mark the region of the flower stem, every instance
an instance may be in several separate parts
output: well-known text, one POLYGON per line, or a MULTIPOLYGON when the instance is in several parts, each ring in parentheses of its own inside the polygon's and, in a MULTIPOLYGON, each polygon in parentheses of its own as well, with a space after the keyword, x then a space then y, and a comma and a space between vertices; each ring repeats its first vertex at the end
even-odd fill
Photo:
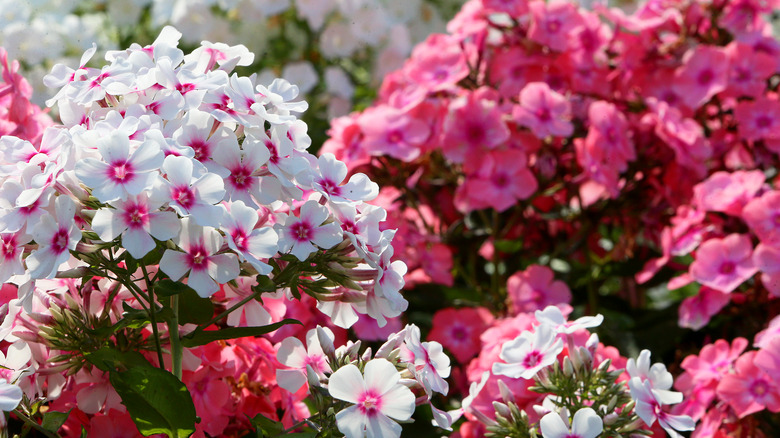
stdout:
POLYGON ((173 316, 169 322, 169 337, 171 345, 172 361, 173 373, 178 379, 182 380, 182 358, 183 348, 180 341, 178 324, 179 296, 174 294, 171 298, 171 305, 173 316))
POLYGON ((51 438, 60 438, 60 435, 52 432, 44 428, 38 423, 22 413, 19 409, 14 409, 12 412, 27 425, 31 426, 31 427, 45 436, 51 438))

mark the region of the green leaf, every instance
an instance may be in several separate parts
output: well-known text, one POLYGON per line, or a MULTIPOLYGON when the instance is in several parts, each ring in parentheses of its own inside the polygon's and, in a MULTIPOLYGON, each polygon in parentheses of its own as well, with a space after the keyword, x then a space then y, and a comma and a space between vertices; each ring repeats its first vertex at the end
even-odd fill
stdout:
POLYGON ((154 285, 154 292, 159 296, 164 297, 168 297, 189 291, 192 291, 193 289, 186 285, 180 282, 176 282, 169 279, 162 279, 164 280, 157 281, 154 285))
POLYGON ((152 367, 152 365, 146 360, 142 354, 134 351, 124 352, 108 347, 104 347, 96 351, 83 354, 88 361, 102 371, 112 371, 128 369, 132 367, 152 367))
POLYGON ((179 303, 179 311, 178 320, 181 325, 189 323, 198 324, 202 324, 208 322, 214 315, 214 305, 210 299, 200 297, 193 289, 189 288, 180 294, 179 303))
POLYGON ((43 418, 41 426, 45 429, 54 433, 58 432, 67 419, 72 409, 66 412, 62 412, 50 411, 43 414, 43 418))
POLYGON ((279 422, 270 419, 258 413, 255 417, 250 420, 251 424, 256 428, 256 436, 259 438, 272 437, 281 434, 284 429, 283 425, 279 422))
POLYGON ((184 347, 191 348, 207 344, 214 341, 221 340, 225 340, 251 336, 257 336, 272 332, 285 325, 290 324, 301 324, 301 322, 293 319, 286 319, 276 323, 259 327, 239 327, 225 328, 213 331, 197 331, 185 336, 181 339, 181 343, 184 347))
POLYGON ((120 396, 130 415, 141 433, 145 436, 162 433, 172 438, 187 438, 195 432, 196 413, 192 398, 186 387, 181 381, 168 371, 152 367, 136 367, 121 372, 113 370, 110 374, 110 382, 120 396))

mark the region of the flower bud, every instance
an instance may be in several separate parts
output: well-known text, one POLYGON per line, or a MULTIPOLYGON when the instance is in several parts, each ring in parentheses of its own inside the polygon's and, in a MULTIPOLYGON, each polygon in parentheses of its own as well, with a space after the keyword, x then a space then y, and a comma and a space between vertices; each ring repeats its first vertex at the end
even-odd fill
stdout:
POLYGON ((563 358, 563 372, 566 377, 571 377, 574 375, 575 371, 573 367, 572 362, 568 356, 563 358))
POLYGON ((369 346, 364 352, 361 358, 364 362, 368 362, 372 357, 372 350, 369 346))
POLYGON ((501 397, 504 402, 514 402, 515 400, 514 396, 512 392, 504 382, 503 380, 498 380, 497 383, 498 387, 501 397))
POLYGON ((497 401, 493 401, 492 404, 496 413, 497 416, 499 416, 503 417, 507 419, 511 419, 511 412, 507 405, 499 402, 497 401))

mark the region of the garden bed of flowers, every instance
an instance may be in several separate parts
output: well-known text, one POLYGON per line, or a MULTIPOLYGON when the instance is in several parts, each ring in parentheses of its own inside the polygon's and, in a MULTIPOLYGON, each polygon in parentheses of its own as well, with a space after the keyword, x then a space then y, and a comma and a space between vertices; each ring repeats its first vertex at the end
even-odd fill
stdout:
POLYGON ((0 53, 0 437, 390 437, 407 436, 588 438, 603 437, 773 437, 780 433, 780 191, 774 187, 780 167, 780 40, 773 35, 774 1, 648 1, 630 11, 605 5, 536 0, 469 0, 458 8, 444 1, 146 1, 31 6, 27 3, 1 4, 0 53), (72 36, 61 44, 44 42, 57 32, 72 36), (67 29, 88 29, 77 39, 67 29))

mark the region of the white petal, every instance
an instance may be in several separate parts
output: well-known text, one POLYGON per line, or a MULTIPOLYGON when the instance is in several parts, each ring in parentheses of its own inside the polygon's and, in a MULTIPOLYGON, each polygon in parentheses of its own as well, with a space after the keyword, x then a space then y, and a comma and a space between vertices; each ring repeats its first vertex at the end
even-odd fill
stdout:
POLYGON ((136 259, 141 259, 153 249, 156 247, 156 244, 149 234, 140 229, 129 229, 122 234, 122 246, 136 259))
POLYGON ((160 261, 160 269, 174 281, 180 280, 189 269, 190 271, 190 267, 187 263, 187 255, 181 252, 167 249, 160 261))
POLYGON ((306 383, 307 379, 306 375, 302 371, 295 369, 286 370, 280 369, 276 369, 276 377, 278 386, 292 393, 296 392, 306 383))
POLYGON ((181 227, 181 223, 178 217, 175 213, 167 211, 150 213, 150 234, 159 240, 164 241, 171 239, 177 236, 181 227))
POLYGON ((336 414, 337 427, 345 436, 345 438, 364 438, 366 426, 367 417, 360 412, 357 406, 352 406, 341 411, 336 414))
POLYGON ((209 275, 205 270, 192 270, 188 276, 187 285, 196 291, 200 297, 206 298, 214 294, 219 290, 219 286, 209 275))
POLYGON ((398 382, 401 374, 397 371, 395 366, 385 359, 373 359, 365 365, 364 372, 366 388, 374 391, 379 394, 384 394, 392 389, 398 382))
POLYGON ((342 242, 343 236, 340 226, 334 222, 313 229, 312 232, 313 236, 311 241, 313 242, 322 248, 328 249, 342 242))
POLYGON ((415 408, 415 397, 411 390, 405 386, 397 383, 393 388, 382 395, 382 399, 381 412, 386 415, 395 419, 403 421, 409 419, 413 413, 415 408))
POLYGON ((555 412, 550 412, 540 419, 540 426, 543 438, 564 438, 570 433, 568 426, 564 422, 559 413, 555 412))
POLYGON ((603 424, 602 420, 596 412, 591 408, 580 408, 574 415, 572 422, 572 433, 580 436, 583 438, 595 438, 599 436, 603 430, 603 424))
POLYGON ((236 254, 220 254, 209 257, 208 272, 211 277, 215 279, 218 283, 223 284, 238 277, 240 270, 236 254))
POLYGON ((92 230, 104 241, 108 242, 114 239, 124 231, 127 227, 123 222, 120 214, 118 214, 114 209, 106 208, 101 208, 96 212, 92 222, 92 230))
POLYGON ((0 379, 0 411, 9 412, 17 407, 22 399, 22 390, 18 386, 7 383, 4 379, 0 379))
POLYGON ((399 437, 402 431, 402 427, 397 423, 385 416, 380 414, 380 415, 368 416, 368 422, 366 426, 366 438, 378 438, 399 437))
POLYGON ((357 403, 359 398, 366 390, 365 383, 363 377, 356 365, 348 364, 335 371, 330 377, 328 385, 328 389, 331 395, 335 398, 352 403, 357 403))

